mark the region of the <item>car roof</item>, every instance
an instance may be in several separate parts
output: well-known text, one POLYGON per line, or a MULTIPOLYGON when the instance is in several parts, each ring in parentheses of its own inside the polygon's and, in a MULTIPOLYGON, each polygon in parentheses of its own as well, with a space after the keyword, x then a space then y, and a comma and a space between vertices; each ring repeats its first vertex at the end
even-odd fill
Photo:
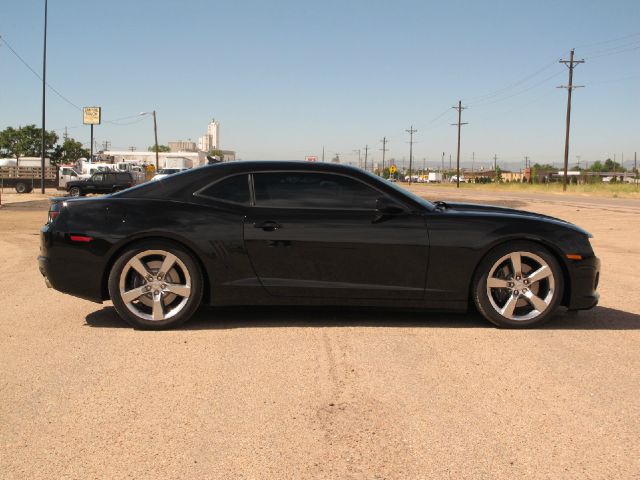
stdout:
MULTIPOLYGON (((146 182, 134 187, 112 195, 117 198, 157 198, 187 201, 192 198, 193 192, 228 175, 258 172, 277 171, 307 171, 340 173, 360 179, 366 183, 375 182, 380 190, 398 193, 397 189, 388 183, 359 168, 350 166, 332 163, 282 160, 252 160, 250 161, 242 161, 224 162, 193 168, 183 172, 172 174, 153 182, 146 182)), ((413 203, 415 200, 409 200, 413 203)))

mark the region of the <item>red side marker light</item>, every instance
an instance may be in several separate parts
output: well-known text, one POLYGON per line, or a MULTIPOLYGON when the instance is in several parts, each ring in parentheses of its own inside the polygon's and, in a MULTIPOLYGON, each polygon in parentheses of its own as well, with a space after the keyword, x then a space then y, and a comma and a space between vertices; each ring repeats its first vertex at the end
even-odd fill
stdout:
POLYGON ((581 260, 584 258, 580 255, 576 254, 566 254, 566 258, 567 258, 571 260, 581 260))
POLYGON ((93 240, 92 237, 79 235, 71 235, 70 238, 71 241, 76 242, 87 243, 92 241, 93 240))

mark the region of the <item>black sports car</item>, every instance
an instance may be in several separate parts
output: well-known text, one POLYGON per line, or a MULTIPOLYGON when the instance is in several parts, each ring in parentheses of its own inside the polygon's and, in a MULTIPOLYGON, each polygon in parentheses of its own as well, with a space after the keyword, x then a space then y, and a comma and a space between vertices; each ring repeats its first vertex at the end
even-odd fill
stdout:
POLYGON ((598 301, 599 262, 590 245, 588 233, 573 224, 544 215, 498 207, 456 203, 429 202, 393 184, 359 169, 333 164, 300 162, 246 161, 204 166, 100 198, 52 200, 48 223, 41 229, 40 269, 48 284, 59 291, 97 302, 111 299, 119 315, 135 327, 156 329, 173 327, 187 320, 200 305, 344 305, 408 307, 463 312, 473 303, 485 318, 501 327, 529 327, 546 321, 561 304, 572 310, 592 308, 598 301))

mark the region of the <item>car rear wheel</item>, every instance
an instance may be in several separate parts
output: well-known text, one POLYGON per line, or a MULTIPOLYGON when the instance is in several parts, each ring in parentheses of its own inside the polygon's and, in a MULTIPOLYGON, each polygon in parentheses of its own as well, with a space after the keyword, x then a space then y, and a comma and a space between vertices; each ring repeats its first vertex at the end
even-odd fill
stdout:
POLYGON ((78 197, 82 195, 82 192, 80 188, 78 187, 71 187, 69 190, 69 194, 74 197, 78 197))
POLYGON ((496 248, 488 254, 480 264, 474 282, 473 300, 477 308, 486 319, 501 327, 516 328, 525 328, 540 325, 552 317, 560 303, 564 289, 562 272, 558 262, 552 254, 538 244, 527 242, 513 242, 496 248))
POLYGON ((191 254, 179 245, 164 241, 149 241, 139 243, 125 251, 115 262, 109 276, 108 285, 110 296, 119 315, 134 327, 142 329, 168 329, 179 325, 190 318, 199 306, 202 298, 203 284, 202 274, 198 264, 191 254))

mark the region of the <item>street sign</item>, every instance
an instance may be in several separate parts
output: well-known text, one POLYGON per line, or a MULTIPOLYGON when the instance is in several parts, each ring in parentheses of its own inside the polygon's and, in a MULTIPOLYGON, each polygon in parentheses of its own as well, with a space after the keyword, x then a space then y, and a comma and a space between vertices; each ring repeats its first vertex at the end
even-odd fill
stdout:
POLYGON ((101 107, 83 107, 83 123, 89 125, 97 125, 101 124, 101 107))
POLYGON ((393 166, 392 164, 389 170, 391 174, 395 174, 397 172, 397 168, 395 164, 393 166))
POLYGON ((306 161, 313 162, 317 162, 317 156, 306 156, 305 159, 306 161))

